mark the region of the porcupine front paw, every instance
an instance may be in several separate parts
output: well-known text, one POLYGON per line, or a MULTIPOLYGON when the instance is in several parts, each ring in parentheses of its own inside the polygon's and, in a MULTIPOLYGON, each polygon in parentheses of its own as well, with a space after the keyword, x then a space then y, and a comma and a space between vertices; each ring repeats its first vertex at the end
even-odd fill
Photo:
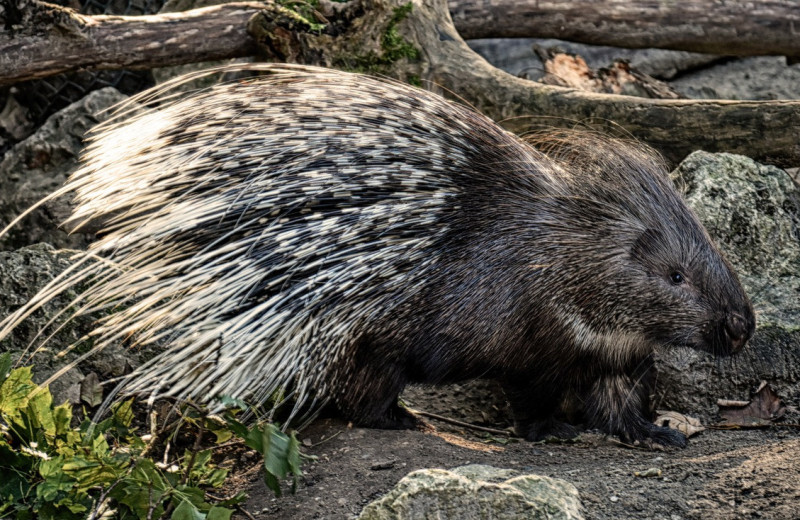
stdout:
POLYGON ((649 408, 646 388, 642 385, 637 385, 636 380, 625 374, 611 374, 595 382, 591 390, 586 397, 586 418, 590 426, 610 434, 619 436, 622 441, 632 443, 638 442, 648 446, 683 447, 687 446, 687 439, 685 435, 675 430, 653 424, 647 418, 649 408))
POLYGON ((632 442, 638 441, 653 448, 655 444, 666 447, 674 447, 685 448, 688 443, 687 437, 682 433, 676 430, 647 423, 645 427, 633 434, 621 434, 620 437, 623 441, 632 442))

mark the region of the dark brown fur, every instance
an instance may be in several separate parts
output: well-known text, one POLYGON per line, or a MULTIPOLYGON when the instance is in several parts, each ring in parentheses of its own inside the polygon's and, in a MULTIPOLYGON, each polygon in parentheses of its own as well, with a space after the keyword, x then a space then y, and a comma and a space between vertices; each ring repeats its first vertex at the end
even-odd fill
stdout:
POLYGON ((475 378, 496 378, 502 383, 513 409, 517 433, 530 440, 575 435, 576 429, 558 419, 559 406, 567 393, 576 393, 585 406, 585 424, 628 440, 683 446, 687 440, 679 432, 651 424, 648 403, 654 349, 658 346, 686 345, 722 356, 739 351, 754 331, 755 318, 750 304, 734 272, 673 187, 664 168, 655 155, 644 147, 587 133, 564 133, 540 137, 532 144, 544 152, 533 164, 512 155, 492 157, 476 142, 476 156, 485 158, 487 171, 464 187, 463 220, 456 220, 449 238, 441 244, 441 259, 420 296, 384 321, 371 324, 359 340, 344 372, 351 375, 336 395, 341 411, 361 424, 382 427, 407 427, 413 423, 396 404, 397 395, 407 383, 446 383, 475 378), (682 284, 670 279, 681 274, 682 284))

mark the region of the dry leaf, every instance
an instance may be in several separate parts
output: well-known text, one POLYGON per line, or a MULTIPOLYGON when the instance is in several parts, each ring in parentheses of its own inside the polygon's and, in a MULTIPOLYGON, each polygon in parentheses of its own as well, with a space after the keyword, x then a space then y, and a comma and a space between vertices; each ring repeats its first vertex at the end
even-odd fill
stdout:
POLYGON ((726 400, 717 400, 720 408, 720 415, 723 420, 721 424, 726 426, 757 427, 769 426, 776 420, 782 418, 786 411, 786 407, 778 395, 766 382, 763 381, 749 402, 745 402, 726 400))
POLYGON ((654 422, 657 426, 668 427, 679 431, 688 437, 690 437, 704 430, 705 429, 697 418, 692 417, 672 411, 663 411, 659 410, 657 419, 654 422))
POLYGON ((95 372, 90 372, 80 383, 80 399, 92 408, 100 405, 103 401, 103 388, 100 383, 99 378, 95 372))

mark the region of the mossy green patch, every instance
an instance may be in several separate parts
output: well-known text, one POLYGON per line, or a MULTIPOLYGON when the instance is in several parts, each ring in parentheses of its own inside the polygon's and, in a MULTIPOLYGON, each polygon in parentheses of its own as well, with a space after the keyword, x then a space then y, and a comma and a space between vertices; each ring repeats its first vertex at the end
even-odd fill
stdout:
MULTIPOLYGON (((407 18, 413 8, 413 4, 409 2, 393 9, 392 15, 380 39, 381 49, 379 53, 372 51, 365 53, 344 57, 336 61, 336 66, 351 71, 374 75, 384 75, 390 72, 390 67, 399 60, 406 59, 413 61, 419 60, 422 52, 401 35, 398 29, 398 25, 407 18)), ((409 76, 408 81, 412 84, 420 86, 421 82, 418 76, 409 76)))

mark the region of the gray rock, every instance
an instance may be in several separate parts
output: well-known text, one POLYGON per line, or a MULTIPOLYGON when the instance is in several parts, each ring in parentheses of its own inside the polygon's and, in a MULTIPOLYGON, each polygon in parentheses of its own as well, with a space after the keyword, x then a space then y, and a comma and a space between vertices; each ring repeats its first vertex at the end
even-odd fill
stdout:
MULTIPOLYGON (((30 315, 7 337, 0 342, 0 352, 10 352, 11 358, 23 365, 34 365, 34 379, 40 383, 90 349, 92 345, 92 340, 78 341, 90 331, 94 317, 82 317, 72 320, 64 321, 71 311, 54 319, 60 311, 67 309, 82 287, 75 287, 50 299, 43 307, 30 315), (51 333, 52 337, 45 345, 34 350, 35 346, 51 333), (55 325, 48 326, 52 317, 55 325)), ((70 257, 76 252, 63 250, 58 251, 45 243, 13 251, 0 251, 0 321, 21 307, 72 263, 70 257)), ((96 372, 102 378, 117 377, 130 371, 132 366, 139 364, 139 354, 116 344, 91 357, 78 368, 70 368, 50 386, 55 402, 75 401, 75 386, 90 372, 96 372)))
POLYGON ((11 88, 5 95, 0 91, 0 129, 0 150, 6 149, 7 143, 16 143, 30 135, 33 132, 34 124, 29 115, 27 108, 20 104, 16 96, 17 92, 17 88, 11 88))
MULTIPOLYGON (((108 117, 108 112, 102 112, 126 98, 115 89, 110 87, 93 92, 50 117, 35 133, 6 152, 0 164, 0 230, 31 206, 62 186, 65 180, 77 167, 79 155, 83 147, 83 140, 88 130, 108 117)), ((0 249, 12 249, 44 241, 60 248, 81 248, 90 238, 84 234, 68 235, 58 227, 71 210, 67 197, 48 202, 34 211, 21 223, 15 226, 4 236, 0 238, 0 249)))
POLYGON ((700 67, 721 59, 719 56, 704 54, 656 49, 623 49, 614 47, 589 45, 553 39, 484 39, 467 41, 468 45, 493 65, 517 76, 522 76, 532 80, 539 80, 543 74, 541 62, 533 51, 534 44, 544 48, 556 47, 568 53, 580 55, 592 69, 607 67, 616 59, 627 59, 635 69, 641 72, 660 79, 670 79, 683 72, 700 67))
POLYGON ((775 56, 765 56, 734 59, 709 67, 686 73, 670 83, 673 88, 690 98, 707 99, 769 100, 780 99, 800 99, 800 64, 787 65, 785 57, 775 56))
POLYGON ((535 475, 525 475, 513 470, 500 469, 482 465, 469 465, 452 470, 426 469, 413 472, 399 481, 397 485, 383 497, 367 505, 358 518, 362 520, 388 520, 457 519, 462 520, 500 518, 505 519, 550 519, 577 520, 583 518, 583 509, 577 489, 571 484, 563 480, 535 475))
POLYGON ((800 403, 800 265, 800 188, 786 172, 772 166, 761 165, 744 156, 695 152, 684 160, 673 173, 676 183, 683 191, 687 200, 737 271, 757 313, 757 332, 742 354, 731 360, 716 360, 705 354, 685 349, 672 349, 660 353, 658 363, 659 376, 658 407, 697 415, 705 421, 713 420, 717 412, 716 399, 745 399, 765 379, 790 405, 800 403))

